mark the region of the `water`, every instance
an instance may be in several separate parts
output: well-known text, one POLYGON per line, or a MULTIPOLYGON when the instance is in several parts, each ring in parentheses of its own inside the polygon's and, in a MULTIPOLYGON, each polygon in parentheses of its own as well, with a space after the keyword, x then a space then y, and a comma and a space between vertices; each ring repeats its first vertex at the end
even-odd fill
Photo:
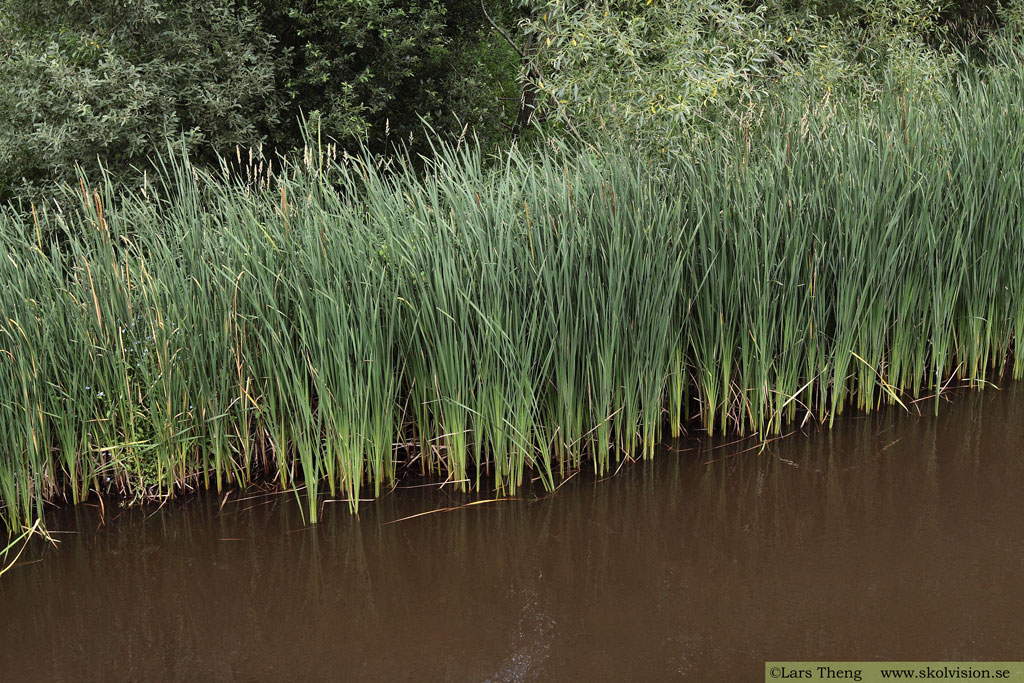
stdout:
POLYGON ((80 509, 54 516, 50 527, 76 532, 58 535, 61 547, 34 546, 0 582, 0 680, 322 680, 326 679, 515 681, 520 680, 763 680, 764 660, 1024 660, 1024 507, 1024 388, 959 394, 938 418, 889 411, 869 418, 844 417, 832 431, 816 430, 779 440, 760 453, 749 440, 735 445, 682 443, 650 464, 629 465, 604 482, 580 473, 551 497, 483 504, 407 519, 403 517, 472 500, 437 488, 400 489, 351 517, 342 503, 326 505, 324 524, 309 530, 291 497, 204 498, 143 510, 80 509))

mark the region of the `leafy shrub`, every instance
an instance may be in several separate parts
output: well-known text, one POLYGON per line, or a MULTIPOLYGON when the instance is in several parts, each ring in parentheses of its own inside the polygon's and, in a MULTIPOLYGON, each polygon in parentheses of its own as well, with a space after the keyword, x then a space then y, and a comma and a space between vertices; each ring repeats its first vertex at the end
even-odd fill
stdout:
POLYGON ((266 57, 275 40, 261 28, 255 15, 243 6, 216 0, 184 0, 168 3, 151 0, 81 0, 69 3, 52 0, 4 0, 0 31, 0 173, 0 198, 57 180, 73 179, 75 163, 94 165, 98 157, 116 172, 126 172, 171 140, 197 152, 259 143, 262 131, 277 121, 278 106, 274 87, 275 63, 266 57))
POLYGON ((730 0, 711 4, 694 0, 545 0, 525 28, 541 37, 539 59, 548 111, 577 128, 631 138, 649 147, 681 151, 712 132, 726 133, 728 122, 745 119, 767 99, 800 95, 820 99, 876 100, 886 92, 909 92, 919 99, 944 96, 948 82, 966 60, 1000 39, 994 31, 1020 25, 1021 3, 1015 0, 768 0, 761 2, 730 0))

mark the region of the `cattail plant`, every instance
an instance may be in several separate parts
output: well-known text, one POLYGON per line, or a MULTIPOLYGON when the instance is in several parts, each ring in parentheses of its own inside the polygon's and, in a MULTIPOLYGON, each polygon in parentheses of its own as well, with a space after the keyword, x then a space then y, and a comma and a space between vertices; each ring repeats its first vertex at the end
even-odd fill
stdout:
POLYGON ((464 489, 492 488, 507 495, 537 477, 549 489, 583 467, 609 474, 625 459, 651 458, 659 441, 691 429, 777 434, 788 422, 829 422, 845 410, 871 411, 883 405, 931 405, 951 383, 984 386, 996 375, 1024 375, 1024 361, 1012 349, 1024 331, 1024 150, 1014 142, 1024 134, 1024 84, 1017 70, 964 79, 943 103, 915 103, 904 93, 868 106, 781 101, 727 136, 668 164, 611 144, 586 148, 553 144, 492 159, 464 141, 419 164, 312 148, 293 164, 237 151, 216 175, 170 153, 138 192, 104 182, 67 188, 46 206, 12 207, 1 214, 0 314, 0 517, 13 530, 30 528, 49 502, 80 502, 95 491, 140 500, 267 481, 302 497, 309 519, 316 522, 324 495, 356 505, 391 488, 404 467, 464 489))

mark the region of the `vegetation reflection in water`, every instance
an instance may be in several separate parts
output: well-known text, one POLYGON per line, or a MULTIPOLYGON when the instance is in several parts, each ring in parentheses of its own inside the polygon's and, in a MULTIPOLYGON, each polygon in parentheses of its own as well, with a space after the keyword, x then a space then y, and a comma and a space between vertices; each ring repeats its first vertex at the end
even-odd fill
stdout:
MULTIPOLYGON (((1009 373, 1012 344, 1024 334, 1024 241, 1021 219, 1024 148, 1013 143, 1024 133, 1024 80, 1019 69, 965 76, 943 102, 917 103, 898 97, 867 106, 793 102, 766 108, 752 126, 694 148, 691 156, 663 166, 639 161, 611 145, 602 151, 553 148, 536 156, 515 152, 489 166, 473 145, 443 150, 421 170, 317 150, 273 176, 239 153, 217 178, 171 156, 164 175, 135 190, 82 183, 58 202, 0 214, 0 278, 7 284, 0 296, 0 515, 13 530, 30 528, 49 501, 81 502, 91 490, 116 491, 130 501, 263 480, 306 493, 308 519, 316 521, 324 498, 357 504, 394 486, 400 463, 461 487, 515 494, 529 473, 549 489, 585 466, 604 476, 624 457, 650 458, 659 442, 694 420, 709 432, 779 434, 785 423, 830 420, 849 405, 866 412, 884 404, 938 408, 938 393, 952 382, 981 386, 993 370, 1009 373)), ((1024 361, 1018 355, 1011 375, 1021 377, 1024 361)))
POLYGON ((580 474, 550 498, 539 486, 517 500, 410 518, 422 512, 465 504, 477 497, 451 488, 401 488, 362 508, 358 517, 331 506, 319 526, 310 526, 294 500, 274 494, 242 500, 211 495, 156 510, 130 509, 104 516, 94 504, 56 512, 46 521, 61 545, 35 544, 0 584, 0 639, 20 646, 0 649, 0 677, 18 680, 23 666, 35 677, 55 678, 89 670, 102 679, 158 669, 177 679, 201 669, 228 679, 272 679, 277 672, 314 680, 343 669, 371 679, 393 680, 414 669, 421 678, 466 680, 645 678, 715 670, 728 680, 746 680, 775 651, 811 661, 862 656, 866 652, 885 660, 998 658, 1024 646, 1018 608, 1024 590, 1018 494, 1024 482, 1024 390, 1018 385, 1007 391, 960 392, 940 416, 909 419, 898 408, 839 420, 833 429, 779 439, 758 453, 749 443, 676 441, 650 465, 626 467, 613 479, 580 474))

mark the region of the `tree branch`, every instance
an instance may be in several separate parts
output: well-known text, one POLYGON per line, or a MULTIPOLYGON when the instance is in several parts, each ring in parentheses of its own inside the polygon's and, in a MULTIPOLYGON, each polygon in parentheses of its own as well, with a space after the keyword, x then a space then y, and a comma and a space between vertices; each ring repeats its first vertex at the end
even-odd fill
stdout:
POLYGON ((487 10, 485 4, 485 0, 481 0, 481 8, 486 19, 495 30, 503 37, 522 59, 527 60, 526 54, 522 51, 502 28, 492 19, 487 10))

